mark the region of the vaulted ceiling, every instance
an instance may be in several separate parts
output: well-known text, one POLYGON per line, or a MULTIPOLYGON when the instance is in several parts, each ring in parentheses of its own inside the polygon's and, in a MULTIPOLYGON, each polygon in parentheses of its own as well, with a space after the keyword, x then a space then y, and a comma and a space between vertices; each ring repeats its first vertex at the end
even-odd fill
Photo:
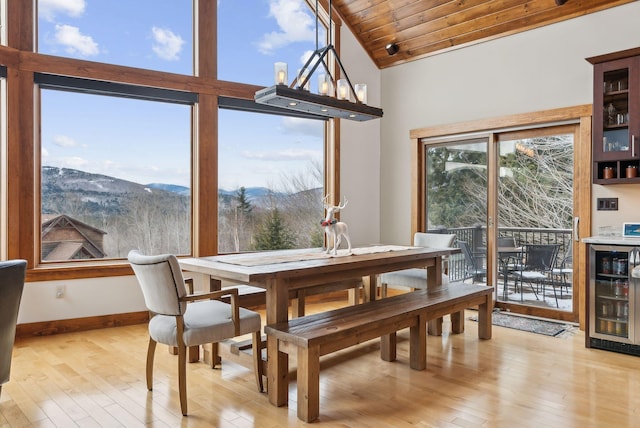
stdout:
POLYGON ((385 68, 482 41, 520 32, 631 2, 636 0, 333 0, 333 5, 345 22, 379 68, 385 68), (394 42, 398 48, 397 53, 390 55, 384 47, 394 42))

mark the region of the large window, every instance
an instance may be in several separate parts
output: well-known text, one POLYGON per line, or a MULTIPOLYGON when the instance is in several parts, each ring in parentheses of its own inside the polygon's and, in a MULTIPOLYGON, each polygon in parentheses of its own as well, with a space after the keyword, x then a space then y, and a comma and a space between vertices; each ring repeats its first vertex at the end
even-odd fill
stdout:
POLYGON ((227 252, 323 246, 322 231, 319 220, 323 215, 323 175, 324 122, 319 120, 293 118, 228 110, 221 110, 219 114, 219 234, 218 239, 220 252, 227 252), (252 126, 242 126, 248 123, 252 126))
MULTIPOLYGON (((181 255, 203 256, 269 247, 270 243, 255 245, 264 235, 263 220, 273 213, 270 223, 286 229, 284 245, 305 246, 321 244, 322 194, 339 194, 338 181, 332 178, 338 143, 324 134, 327 122, 256 113, 253 98, 257 84, 272 85, 275 61, 289 63, 289 83, 316 47, 314 15, 307 1, 296 2, 291 10, 280 0, 242 2, 123 0, 25 1, 11 0, 7 46, 0 46, 0 64, 7 64, 7 106, 5 166, 9 175, 5 190, 6 257, 29 260, 28 281, 131 274, 125 258, 129 249, 138 248, 147 253, 169 252, 181 255), (246 217, 237 207, 252 213, 246 217)), ((321 24, 318 44, 324 45, 326 26, 321 24)), ((314 78, 311 91, 318 85, 314 78)))
MULTIPOLYGON (((218 245, 220 252, 228 252, 322 246, 323 240, 319 219, 323 218, 324 166, 324 121, 220 109, 219 114, 219 169, 218 173, 219 187, 218 245)), ((274 62, 285 62, 288 67, 287 85, 291 83, 305 63, 316 49, 326 44, 326 28, 322 22, 318 22, 318 38, 316 47, 316 20, 314 14, 305 1, 294 2, 278 0, 256 2, 250 9, 238 2, 222 2, 218 9, 218 77, 223 80, 242 81, 270 86, 274 84, 274 62)), ((311 91, 317 91, 317 78, 312 78, 308 84, 311 91)))
MULTIPOLYGON (((236 1, 219 2, 218 13, 218 79, 270 86, 274 84, 274 62, 285 62, 288 66, 288 85, 292 82, 298 72, 316 49, 326 45, 326 27, 322 22, 318 23, 318 46, 316 46, 316 16, 304 0, 295 1, 269 0, 253 2, 249 8, 244 3, 236 1)), ((310 80, 310 89, 314 92, 317 88, 317 79, 310 80)))
POLYGON ((191 254, 191 106, 172 103, 55 90, 43 89, 41 95, 41 259, 48 262, 81 259, 124 258, 132 248, 148 254, 170 253, 191 254))
POLYGON ((38 52, 53 55, 184 74, 193 74, 193 12, 192 1, 122 0, 80 0, 70 1, 38 0, 38 40, 38 52))

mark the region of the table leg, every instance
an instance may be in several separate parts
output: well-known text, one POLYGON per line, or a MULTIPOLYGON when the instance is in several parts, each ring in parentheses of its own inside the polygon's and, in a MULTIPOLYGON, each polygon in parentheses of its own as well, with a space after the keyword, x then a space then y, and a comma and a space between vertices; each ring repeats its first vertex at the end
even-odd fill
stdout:
POLYGON ((451 323, 452 325, 451 332, 455 334, 459 334, 464 333, 464 311, 465 310, 461 311, 450 314, 451 323))
MULTIPOLYGON (((267 334, 267 389, 270 403, 276 406, 282 406, 287 404, 288 400, 288 355, 279 351, 277 339, 267 334)), ((287 280, 279 279, 268 279, 266 283, 266 324, 274 324, 280 322, 286 322, 288 319, 288 285, 287 280)))
MULTIPOLYGON (((436 288, 442 285, 442 257, 436 257, 434 264, 426 267, 427 271, 427 290, 436 288)), ((442 317, 434 319, 428 322, 428 334, 436 336, 442 335, 442 327, 443 321, 442 317)))
POLYGON ((376 296, 377 288, 377 275, 366 276, 362 277, 363 288, 364 290, 363 302, 367 302, 375 300, 376 296))
POLYGON ((479 305, 478 310, 478 337, 481 339, 491 339, 492 333, 492 317, 493 301, 492 296, 490 293, 486 298, 485 302, 479 305))

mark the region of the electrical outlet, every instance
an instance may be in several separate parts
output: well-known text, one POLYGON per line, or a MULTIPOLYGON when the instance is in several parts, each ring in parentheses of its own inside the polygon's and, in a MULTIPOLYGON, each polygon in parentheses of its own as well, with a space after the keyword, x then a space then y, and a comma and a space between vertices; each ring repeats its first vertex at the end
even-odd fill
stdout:
POLYGON ((64 298, 65 294, 65 287, 64 285, 60 285, 56 287, 56 290, 55 297, 59 299, 62 298, 64 298))

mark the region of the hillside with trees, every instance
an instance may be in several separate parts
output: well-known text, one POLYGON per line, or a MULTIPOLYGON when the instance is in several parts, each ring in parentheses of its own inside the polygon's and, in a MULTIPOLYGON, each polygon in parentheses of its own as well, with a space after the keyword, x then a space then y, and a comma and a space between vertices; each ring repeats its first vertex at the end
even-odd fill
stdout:
MULTIPOLYGON (((149 254, 166 253, 191 254, 191 205, 190 190, 186 187, 160 183, 142 184, 68 168, 42 167, 42 217, 64 214, 105 232, 104 241, 105 258, 124 258, 133 247, 149 254)), ((234 191, 220 190, 218 194, 219 211, 218 234, 220 253, 298 247, 323 246, 322 231, 319 222, 323 215, 322 200, 322 189, 297 190, 297 186, 302 185, 299 179, 292 179, 289 188, 279 192, 264 188, 240 188, 234 191)))

